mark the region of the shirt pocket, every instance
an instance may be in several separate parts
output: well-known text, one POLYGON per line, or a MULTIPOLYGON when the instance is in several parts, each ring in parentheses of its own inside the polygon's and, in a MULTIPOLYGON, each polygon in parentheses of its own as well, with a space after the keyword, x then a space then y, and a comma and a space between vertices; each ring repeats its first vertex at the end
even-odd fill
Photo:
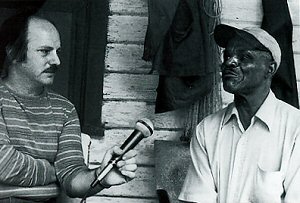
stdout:
POLYGON ((282 195, 284 191, 283 184, 284 176, 283 172, 279 171, 267 171, 258 166, 253 190, 254 194, 253 196, 254 200, 253 202, 258 203, 271 203, 269 202, 276 203, 280 203, 281 201, 281 195, 282 195))

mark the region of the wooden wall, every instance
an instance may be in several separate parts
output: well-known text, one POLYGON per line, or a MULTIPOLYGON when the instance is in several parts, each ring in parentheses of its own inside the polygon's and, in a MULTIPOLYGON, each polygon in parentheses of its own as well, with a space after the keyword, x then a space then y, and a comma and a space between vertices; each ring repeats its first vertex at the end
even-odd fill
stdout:
MULTIPOLYGON (((154 112, 154 106, 158 76, 152 74, 148 74, 151 68, 150 63, 146 63, 141 59, 143 51, 143 44, 147 23, 147 0, 110 0, 110 12, 108 30, 108 41, 105 60, 106 66, 104 77, 103 92, 102 117, 102 121, 105 127, 105 136, 102 138, 93 138, 91 147, 90 164, 97 165, 102 158, 105 151, 113 145, 120 145, 132 131, 137 119, 145 117, 153 120, 155 127, 155 131, 154 135, 140 143, 137 148, 139 154, 137 159, 139 166, 136 179, 125 185, 110 188, 109 190, 105 190, 93 197, 88 198, 87 202, 116 203, 157 203, 154 174, 154 140, 178 140, 182 132, 183 120, 183 112, 177 111, 155 115, 154 112)), ((262 18, 261 4, 261 0, 222 0, 222 9, 221 22, 242 27, 252 25, 259 26, 262 18)), ((294 25, 294 39, 293 43, 298 82, 300 88, 300 40, 299 0, 288 0, 294 25)), ((222 91, 224 105, 231 101, 232 97, 222 91)))
POLYGON ((152 120, 155 126, 155 131, 153 135, 139 143, 137 149, 139 153, 137 160, 139 165, 136 178, 128 184, 111 188, 103 191, 94 197, 88 198, 88 202, 135 203, 157 203, 154 175, 154 160, 153 151, 155 139, 166 140, 178 140, 181 133, 181 128, 183 121, 182 112, 178 111, 158 115, 154 115, 154 106, 158 76, 148 73, 151 69, 151 64, 146 62, 141 59, 143 51, 143 45, 147 24, 147 0, 110 0, 110 12, 108 30, 108 39, 106 58, 106 67, 104 76, 102 114, 102 121, 105 127, 105 136, 101 139, 93 139, 92 141, 90 162, 94 164, 101 159, 105 151, 113 145, 120 145, 133 130, 135 123, 138 119, 146 117, 152 120))

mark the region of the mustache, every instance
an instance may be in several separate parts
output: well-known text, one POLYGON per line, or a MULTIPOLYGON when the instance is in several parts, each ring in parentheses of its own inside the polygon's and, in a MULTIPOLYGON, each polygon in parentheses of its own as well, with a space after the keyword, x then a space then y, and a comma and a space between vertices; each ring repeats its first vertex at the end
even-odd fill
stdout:
POLYGON ((224 67, 221 72, 222 72, 222 76, 229 75, 233 75, 237 76, 239 74, 236 72, 237 71, 229 67, 224 67))
POLYGON ((56 65, 51 65, 51 66, 43 71, 45 73, 56 73, 57 69, 58 71, 58 66, 56 65))
POLYGON ((226 71, 222 71, 222 77, 231 75, 232 76, 237 76, 239 75, 235 72, 230 70, 224 70, 226 71))
POLYGON ((236 72, 236 70, 241 66, 237 65, 229 65, 221 64, 220 67, 220 69, 222 73, 227 72, 232 72, 232 73, 236 72))

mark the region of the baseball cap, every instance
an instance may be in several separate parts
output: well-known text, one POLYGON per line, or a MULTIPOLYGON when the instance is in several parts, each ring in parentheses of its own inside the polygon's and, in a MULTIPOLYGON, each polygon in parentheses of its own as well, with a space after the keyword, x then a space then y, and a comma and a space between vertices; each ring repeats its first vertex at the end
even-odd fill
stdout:
POLYGON ((223 24, 220 24, 215 27, 214 33, 214 37, 217 44, 221 47, 225 48, 230 40, 236 37, 239 37, 253 44, 253 46, 260 47, 261 47, 261 45, 268 50, 271 54, 274 60, 277 64, 277 68, 279 67, 281 60, 281 50, 278 43, 277 42, 274 37, 272 37, 269 33, 262 29, 257 27, 248 27, 241 29, 235 28, 235 27, 223 24))

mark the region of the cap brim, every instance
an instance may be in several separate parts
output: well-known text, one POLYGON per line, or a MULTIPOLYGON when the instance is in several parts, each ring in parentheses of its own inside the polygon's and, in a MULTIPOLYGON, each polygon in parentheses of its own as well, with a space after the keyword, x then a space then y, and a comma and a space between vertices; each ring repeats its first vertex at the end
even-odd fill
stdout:
POLYGON ((235 37, 236 35, 240 30, 234 27, 228 25, 222 24, 220 24, 216 26, 214 30, 214 38, 217 44, 221 47, 225 48, 227 45, 228 41, 235 37))

